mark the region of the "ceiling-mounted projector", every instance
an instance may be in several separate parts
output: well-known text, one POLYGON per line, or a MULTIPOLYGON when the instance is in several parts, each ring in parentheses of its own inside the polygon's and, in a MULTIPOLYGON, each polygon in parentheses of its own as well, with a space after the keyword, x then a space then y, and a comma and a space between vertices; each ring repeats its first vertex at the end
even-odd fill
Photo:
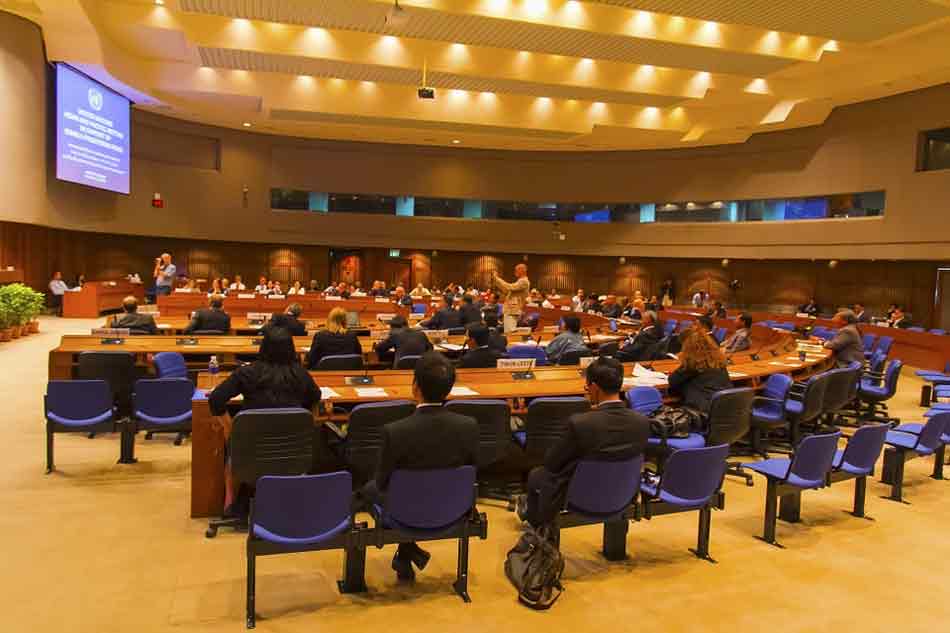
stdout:
POLYGON ((391 7, 386 17, 386 26, 394 28, 400 28, 405 26, 408 22, 410 16, 408 12, 400 6, 398 0, 395 0, 393 7, 391 7))

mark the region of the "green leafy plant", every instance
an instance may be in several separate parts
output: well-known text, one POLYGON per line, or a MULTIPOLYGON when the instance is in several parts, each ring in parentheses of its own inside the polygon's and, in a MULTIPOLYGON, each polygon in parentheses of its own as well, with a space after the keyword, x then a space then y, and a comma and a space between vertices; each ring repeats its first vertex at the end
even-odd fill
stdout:
POLYGON ((35 318, 41 313, 45 299, 42 294, 23 284, 16 283, 0 287, 0 320, 6 319, 7 324, 5 327, 25 325, 35 318))

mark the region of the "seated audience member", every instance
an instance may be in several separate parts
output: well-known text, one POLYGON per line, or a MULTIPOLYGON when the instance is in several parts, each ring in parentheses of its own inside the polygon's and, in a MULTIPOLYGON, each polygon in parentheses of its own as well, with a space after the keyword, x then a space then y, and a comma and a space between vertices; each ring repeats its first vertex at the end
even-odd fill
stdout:
POLYGON ((704 315, 699 317, 698 317, 692 327, 694 328, 696 332, 700 333, 707 336, 711 336, 715 326, 713 319, 710 316, 704 315))
POLYGON ((376 344, 375 349, 377 356, 381 358, 390 351, 394 351, 394 357, 393 366, 395 366, 403 356, 419 356, 433 349, 432 344, 422 331, 409 328, 406 318, 402 315, 398 315, 390 321, 390 335, 376 344))
POLYGON ((338 296, 344 299, 348 299, 351 295, 350 287, 345 282, 341 282, 337 285, 335 296, 338 296))
POLYGON ((233 292, 242 292, 246 291, 246 287, 242 279, 241 275, 235 275, 234 281, 229 285, 229 290, 233 292))
POLYGON ((349 295, 350 297, 357 298, 366 297, 367 293, 360 288, 359 286, 354 284, 348 287, 349 295))
POLYGON ((706 311, 713 307, 713 301, 711 296, 709 292, 703 292, 703 299, 702 306, 706 311))
POLYGON ((474 301, 472 295, 463 295, 461 302, 461 306, 459 310, 460 318, 463 326, 467 326, 471 324, 478 324, 482 322, 482 313, 480 309, 474 305, 474 301))
POLYGON ((655 312, 646 309, 641 316, 641 327, 636 336, 618 351, 617 358, 625 362, 647 360, 652 360, 663 337, 662 329, 657 322, 657 317, 655 312))
POLYGON ((571 307, 573 311, 578 312, 582 312, 586 311, 587 301, 585 292, 583 288, 578 289, 575 295, 571 300, 571 307))
POLYGON ((373 283, 371 288, 368 293, 369 296, 374 297, 380 297, 384 298, 389 296, 388 290, 386 289, 385 284, 381 281, 377 280, 373 282, 373 283))
POLYGON ((498 313, 484 312, 484 322, 490 333, 490 339, 489 346, 503 354, 507 353, 508 342, 507 338, 499 326, 498 313))
MULTIPOLYGON (((404 306, 412 306, 412 299, 407 294, 404 287, 402 285, 398 285, 394 292, 393 300, 397 305, 404 306)), ((388 292, 383 296, 388 296, 388 292)))
POLYGON ((362 347, 355 333, 347 332, 346 321, 346 310, 335 306, 330 312, 327 318, 326 329, 316 332, 313 338, 310 351, 307 358, 307 369, 316 369, 321 359, 326 356, 355 354, 362 355, 362 347))
POLYGON ((224 296, 228 296, 230 289, 230 280, 226 277, 222 277, 221 282, 221 286, 222 290, 221 294, 224 296))
POLYGON ((636 298, 631 302, 630 302, 622 312, 622 316, 634 320, 640 320, 645 309, 645 305, 642 299, 636 298))
POLYGON ((446 297, 442 297, 437 302, 437 309, 434 315, 429 319, 420 324, 423 328, 435 330, 441 330, 459 327, 462 325, 460 313, 449 306, 446 297))
POLYGON ((488 328, 479 324, 473 324, 467 331, 468 338, 466 342, 469 349, 462 357, 459 364, 460 368, 496 368, 497 360, 506 357, 503 353, 491 346, 491 333, 488 328))
POLYGON ((820 308, 813 297, 809 300, 806 304, 799 306, 799 313, 803 313, 813 317, 817 317, 820 312, 820 308))
POLYGON ((853 306, 853 311, 855 315, 856 323, 870 323, 870 317, 867 313, 864 305, 856 302, 853 306))
POLYGON ((308 288, 308 292, 311 294, 321 294, 321 290, 319 285, 316 280, 312 279, 309 283, 308 288))
POLYGON ((894 313, 898 307, 896 303, 891 303, 888 308, 885 314, 885 320, 889 322, 892 318, 894 313))
POLYGON ((704 416, 708 412, 712 396, 719 391, 731 388, 732 386, 726 367, 726 358, 714 341, 708 336, 689 335, 684 339, 682 350, 679 356, 680 366, 668 376, 669 393, 680 398, 682 406, 704 416))
POLYGON ((270 294, 275 295, 284 296, 284 290, 282 287, 280 282, 274 279, 270 294))
POLYGON ((213 279, 210 287, 207 293, 209 297, 214 296, 221 296, 223 293, 222 281, 218 278, 213 279))
MULTIPOLYGON (((239 395, 244 396, 241 405, 242 410, 298 407, 315 411, 321 400, 320 389, 298 360, 293 340, 289 332, 283 328, 268 326, 262 330, 262 340, 257 360, 249 364, 240 366, 209 394, 209 408, 225 438, 229 437, 233 423, 228 412, 228 403, 239 395)), ((234 507, 239 491, 234 489, 230 469, 226 469, 226 486, 225 513, 230 515, 247 513, 246 499, 240 508, 234 507)))
POLYGON ((209 297, 209 307, 205 309, 200 309, 195 312, 190 322, 184 330, 184 334, 191 334, 197 331, 214 331, 226 334, 230 331, 231 323, 230 316, 223 309, 224 298, 219 294, 209 297))
POLYGON ((650 422, 648 418, 628 408, 620 396, 623 380, 623 367, 618 361, 608 357, 595 359, 585 370, 586 390, 592 405, 591 411, 570 416, 564 434, 547 450, 543 465, 531 470, 527 480, 527 495, 518 498, 518 515, 536 528, 552 523, 564 506, 569 483, 579 462, 583 460, 606 461, 624 461, 644 454, 650 433, 650 422))
POLYGON ((751 345, 751 335, 752 317, 747 313, 742 313, 736 317, 735 324, 737 329, 722 342, 721 347, 724 353, 731 354, 748 350, 751 345))
POLYGON ((715 301, 712 307, 707 311, 707 315, 715 319, 723 319, 727 318, 727 310, 720 301, 715 301))
POLYGON ((612 294, 609 294, 601 306, 601 314, 605 317, 614 319, 619 318, 622 314, 621 306, 617 303, 616 296, 612 294))
POLYGON ((530 290, 527 305, 540 306, 542 299, 541 293, 535 288, 530 290))
POLYGON ((276 314, 272 316, 270 323, 272 326, 285 328, 290 332, 292 336, 307 336, 306 326, 299 319, 302 313, 302 308, 300 304, 296 303, 292 303, 287 308, 283 314, 276 314))
POLYGON ((581 326, 581 322, 579 317, 571 315, 563 316, 565 331, 563 331, 550 341, 545 349, 548 358, 551 362, 556 364, 564 354, 571 352, 587 352, 589 349, 585 342, 583 337, 580 332, 581 326))
POLYGON ((306 290, 299 281, 295 281, 293 285, 287 290, 287 295, 298 295, 298 296, 306 294, 306 290))
POLYGON ((889 327, 905 329, 911 327, 912 323, 910 319, 906 314, 902 305, 897 305, 893 311, 888 322, 889 327))
MULTIPOLYGON (((416 363, 412 388, 414 397, 418 403, 415 413, 407 418, 386 424, 381 427, 382 442, 375 475, 357 494, 356 506, 366 508, 383 502, 393 472, 397 470, 417 470, 444 469, 476 464, 479 444, 479 429, 476 420, 446 410, 443 405, 455 382, 455 368, 438 352, 428 352, 416 363)), ((426 565, 431 555, 413 542, 399 544, 391 565, 400 580, 412 580, 415 576, 413 564, 421 571, 426 565)))
POLYGON ((112 317, 109 327, 119 329, 129 329, 131 334, 142 334, 153 335, 158 334, 158 329, 153 317, 151 314, 140 314, 137 312, 138 306, 137 299, 133 296, 127 296, 122 303, 123 313, 112 317))
POLYGON ((555 305, 550 301, 548 296, 541 292, 541 304, 540 304, 542 308, 551 309, 555 309, 555 305))
POLYGON ((49 284, 50 296, 50 307, 54 309, 57 315, 62 315, 63 299, 65 292, 69 291, 68 285, 63 281, 61 272, 55 271, 49 284))
POLYGON ((329 296, 337 296, 338 290, 338 282, 333 281, 323 290, 323 294, 329 296))
POLYGON ((586 311, 589 313, 599 313, 601 310, 601 297, 596 294, 592 294, 588 299, 587 303, 587 307, 586 311))
POLYGON ((662 311, 665 307, 660 303, 658 301, 656 295, 651 295, 649 301, 644 304, 645 310, 656 312, 662 311))
POLYGON ((265 276, 261 276, 258 284, 255 288, 255 293, 263 295, 268 295, 271 291, 271 284, 270 286, 267 279, 265 276))
POLYGON ((691 304, 696 308, 701 308, 703 304, 703 293, 700 291, 696 291, 692 296, 691 300, 691 304))
POLYGON ((492 291, 488 292, 486 301, 482 304, 481 310, 483 315, 494 314, 497 316, 499 313, 499 296, 497 292, 492 291))
POLYGON ((431 294, 430 291, 420 282, 410 293, 411 298, 420 298, 432 295, 431 294))
POLYGON ((839 310, 832 319, 832 323, 838 330, 834 337, 823 344, 824 348, 832 350, 838 367, 846 367, 853 362, 864 363, 864 350, 862 336, 857 326, 856 316, 852 310, 839 310))

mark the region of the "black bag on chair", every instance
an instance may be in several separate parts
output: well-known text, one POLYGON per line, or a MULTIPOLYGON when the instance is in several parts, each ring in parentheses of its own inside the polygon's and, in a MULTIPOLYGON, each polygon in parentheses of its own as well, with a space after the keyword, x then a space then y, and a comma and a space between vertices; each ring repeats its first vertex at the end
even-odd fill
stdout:
POLYGON ((651 434, 664 440, 676 438, 687 438, 691 430, 702 428, 702 421, 699 413, 687 407, 671 407, 663 404, 650 418, 651 428, 651 434))
POLYGON ((560 579, 564 569, 564 559, 555 543, 550 539, 550 528, 544 527, 538 530, 527 528, 516 546, 508 552, 505 563, 505 574, 518 591, 519 601, 527 607, 537 610, 545 610, 551 607, 563 591, 560 579))

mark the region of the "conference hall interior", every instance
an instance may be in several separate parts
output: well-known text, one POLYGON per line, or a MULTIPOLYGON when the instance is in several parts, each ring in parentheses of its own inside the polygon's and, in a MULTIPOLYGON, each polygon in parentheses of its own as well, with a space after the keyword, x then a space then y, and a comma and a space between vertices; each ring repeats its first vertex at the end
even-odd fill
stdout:
POLYGON ((467 633, 582 630, 935 632, 950 622, 947 598, 950 405, 950 1, 944 0, 217 0, 0 0, 0 190, 0 365, 3 574, 0 585, 6 631, 51 632, 386 631, 467 633))

